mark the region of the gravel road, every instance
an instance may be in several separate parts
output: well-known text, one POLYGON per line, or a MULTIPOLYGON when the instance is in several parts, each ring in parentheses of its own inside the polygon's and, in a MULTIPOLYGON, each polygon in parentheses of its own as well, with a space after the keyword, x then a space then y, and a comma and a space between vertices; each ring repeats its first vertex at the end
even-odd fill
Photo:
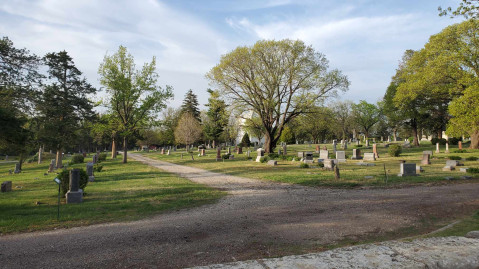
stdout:
POLYGON ((166 171, 178 174, 193 181, 228 191, 229 195, 214 204, 162 214, 155 217, 139 221, 96 225, 51 231, 0 236, 0 268, 63 268, 67 267, 82 268, 177 268, 204 265, 288 254, 296 248, 306 248, 320 244, 331 244, 346 238, 355 238, 392 231, 413 225, 425 218, 463 216, 479 208, 479 184, 461 184, 438 186, 425 186, 395 189, 330 189, 266 182, 209 172, 201 169, 177 165, 148 158, 130 153, 130 157, 166 171))

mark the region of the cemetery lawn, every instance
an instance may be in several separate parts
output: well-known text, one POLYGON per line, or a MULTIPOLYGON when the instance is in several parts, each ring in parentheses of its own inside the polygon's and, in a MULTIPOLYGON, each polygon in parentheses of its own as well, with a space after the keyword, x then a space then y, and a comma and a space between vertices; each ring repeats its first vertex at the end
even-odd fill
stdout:
MULTIPOLYGON (((449 156, 458 156, 463 158, 461 162, 466 165, 460 167, 472 167, 479 168, 479 161, 466 161, 465 158, 473 156, 479 158, 479 150, 467 149, 468 144, 464 144, 464 152, 457 152, 458 146, 450 145, 450 153, 444 153, 445 146, 441 146, 441 153, 434 153, 431 159, 431 165, 422 165, 424 171, 419 176, 409 177, 399 177, 399 161, 404 160, 408 163, 415 163, 421 166, 422 152, 428 150, 435 152, 435 146, 428 142, 416 148, 404 148, 400 157, 390 157, 384 144, 378 144, 378 153, 380 158, 375 161, 363 161, 369 163, 373 162, 374 166, 361 166, 357 164, 363 160, 351 160, 353 146, 351 144, 346 151, 347 162, 339 164, 341 179, 335 180, 333 172, 321 169, 316 162, 308 168, 299 168, 300 161, 291 161, 275 158, 278 162, 277 166, 270 166, 265 163, 255 162, 256 152, 251 148, 251 161, 246 158, 247 148, 243 148, 243 154, 236 154, 231 146, 231 153, 235 155, 233 160, 216 161, 216 151, 211 149, 206 151, 207 156, 198 156, 198 152, 194 151, 194 161, 184 150, 172 151, 170 155, 162 155, 159 151, 141 152, 148 157, 178 164, 196 167, 220 173, 263 180, 312 186, 349 188, 369 186, 390 187, 431 184, 446 184, 466 182, 479 182, 479 176, 464 173, 459 171, 459 167, 454 171, 442 171, 449 156), (473 179, 461 179, 462 176, 473 176, 473 179)), ((310 151, 314 153, 314 159, 318 158, 319 154, 315 152, 315 145, 310 146, 306 145, 288 145, 287 149, 289 157, 296 156, 298 151, 310 151)), ((361 147, 361 156, 365 153, 372 153, 372 146, 368 148, 361 147)), ((320 147, 327 146, 330 152, 330 158, 334 158, 331 144, 321 144, 320 147)), ((223 149, 222 154, 227 152, 223 149)))
MULTIPOLYGON (((0 193, 0 233, 3 234, 79 226, 108 222, 130 221, 154 215, 166 211, 196 206, 214 202, 225 195, 225 192, 213 189, 156 169, 131 159, 125 164, 121 164, 121 156, 114 160, 107 159, 100 164, 104 166, 102 172, 95 172, 95 182, 89 182, 85 189, 84 202, 80 204, 65 204, 65 199, 61 198, 60 215, 60 221, 57 221, 57 208, 58 186, 53 180, 57 173, 44 174, 48 169, 47 160, 39 165, 35 163, 25 163, 21 174, 9 175, 8 170, 14 168, 14 163, 0 163, 0 178, 1 182, 12 180, 12 192, 0 193)), ((86 169, 84 164, 92 158, 86 158, 85 163, 73 165, 69 167, 86 169)))

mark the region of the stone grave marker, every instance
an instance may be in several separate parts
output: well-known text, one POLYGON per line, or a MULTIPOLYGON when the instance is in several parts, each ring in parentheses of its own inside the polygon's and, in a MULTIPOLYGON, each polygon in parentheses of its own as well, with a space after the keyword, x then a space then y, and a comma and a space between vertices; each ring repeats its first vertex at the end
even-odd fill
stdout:
POLYGON ((330 159, 325 159, 324 162, 324 168, 329 170, 333 170, 335 165, 335 164, 334 160, 330 159))
POLYGON ((449 153, 449 145, 447 142, 446 145, 445 153, 449 153))
POLYGON ((350 158, 354 160, 358 160, 362 159, 361 153, 360 149, 353 149, 353 156, 350 158))
POLYGON ((228 145, 227 150, 227 154, 231 154, 231 149, 228 145))
POLYGON ((273 166, 277 166, 277 161, 275 160, 269 160, 267 163, 268 165, 273 166))
POLYGON ((12 191, 12 181, 4 181, 1 185, 1 192, 8 192, 12 191))
POLYGON ((247 156, 249 159, 251 152, 249 149, 247 152, 247 156))
POLYGON ((305 154, 304 152, 297 152, 297 156, 300 158, 304 158, 305 154))
POLYGON ((220 147, 217 148, 216 161, 218 161, 222 160, 221 154, 221 150, 220 147))
POLYGON ((15 166, 15 168, 14 173, 17 174, 21 172, 20 165, 20 163, 16 163, 15 166))
POLYGON ((424 169, 420 166, 416 165, 416 173, 418 174, 424 172, 424 169))
POLYGON ((66 194, 66 203, 81 203, 83 200, 83 190, 79 188, 80 174, 80 170, 78 169, 73 169, 71 170, 70 171, 69 186, 69 190, 66 194))
POLYGON ((459 171, 462 172, 466 172, 470 169, 469 168, 463 167, 464 168, 460 168, 459 171))
POLYGON ((462 165, 459 161, 455 160, 447 160, 446 162, 446 166, 450 166, 454 167, 458 166, 462 166, 463 164, 462 165))
POLYGON ((282 154, 282 153, 281 149, 278 149, 278 155, 281 156, 282 154))
POLYGON ((346 156, 345 151, 337 151, 336 154, 336 158, 338 161, 339 162, 346 162, 346 156))
POLYGON ((366 161, 374 161, 376 160, 375 155, 374 153, 364 153, 364 155, 363 159, 366 161))
POLYGON ((379 158, 379 156, 377 150, 377 144, 373 144, 373 152, 375 156, 375 158, 379 158))
POLYGON ((400 172, 398 175, 399 177, 412 176, 417 176, 416 171, 416 164, 414 163, 400 163, 400 172))
POLYGON ((337 148, 337 144, 336 140, 333 140, 333 153, 336 153, 337 148))
POLYGON ((264 150, 262 148, 258 148, 257 151, 257 155, 256 162, 260 162, 262 157, 264 157, 264 150))
POLYGON ((86 165, 86 171, 89 178, 89 181, 92 182, 93 182, 95 177, 94 176, 94 172, 93 170, 94 166, 92 162, 88 162, 86 165))
POLYGON ((38 153, 38 164, 41 164, 43 156, 43 151, 42 147, 40 147, 38 153))
POLYGON ((316 153, 319 153, 320 147, 319 143, 317 146, 316 144, 316 153))
POLYGON ((430 155, 426 153, 423 153, 423 156, 421 162, 422 165, 429 165, 431 164, 430 159, 430 155))
POLYGON ((163 148, 161 148, 161 154, 164 155, 165 153, 165 149, 163 148))
POLYGON ((348 150, 348 141, 345 141, 344 146, 345 151, 347 148, 348 150))
POLYGON ((329 159, 329 151, 327 150, 320 150, 320 156, 319 158, 324 160, 329 159))
POLYGON ((234 155, 230 154, 232 155, 229 155, 229 159, 232 160, 234 159, 234 155))
POLYGON ((336 164, 333 169, 335 177, 335 180, 340 180, 340 175, 339 168, 336 164))
POLYGON ((455 170, 455 167, 453 166, 449 166, 447 165, 443 167, 442 170, 443 171, 451 171, 455 170))
POLYGON ((313 152, 305 152, 305 160, 309 161, 313 161, 313 152))
POLYGON ((283 146, 283 155, 287 155, 287 146, 285 143, 283 146))
POLYGON ((170 155, 170 150, 167 150, 167 155, 170 155))
POLYGON ((369 139, 366 139, 365 144, 366 147, 369 147, 369 139))
POLYGON ((460 150, 464 149, 462 147, 462 141, 459 141, 458 144, 458 149, 460 150))
POLYGON ((439 153, 440 153, 440 147, 439 143, 436 143, 436 151, 434 152, 439 153))
POLYGON ((242 147, 238 147, 237 150, 237 154, 243 154, 243 150, 242 147))

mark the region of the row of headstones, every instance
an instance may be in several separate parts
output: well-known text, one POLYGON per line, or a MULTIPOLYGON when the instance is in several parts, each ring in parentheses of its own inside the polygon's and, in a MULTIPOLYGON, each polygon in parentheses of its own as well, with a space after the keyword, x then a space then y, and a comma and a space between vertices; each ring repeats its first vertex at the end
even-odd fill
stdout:
MULTIPOLYGON (((457 166, 461 166, 465 165, 456 160, 447 160, 445 165, 442 170, 445 171, 450 171, 455 170, 455 167, 457 166)), ((431 163, 430 159, 433 154, 432 151, 423 151, 423 156, 421 161, 421 165, 430 165, 431 163)), ((466 172, 467 170, 467 168, 462 169, 461 167, 461 171, 466 172)))

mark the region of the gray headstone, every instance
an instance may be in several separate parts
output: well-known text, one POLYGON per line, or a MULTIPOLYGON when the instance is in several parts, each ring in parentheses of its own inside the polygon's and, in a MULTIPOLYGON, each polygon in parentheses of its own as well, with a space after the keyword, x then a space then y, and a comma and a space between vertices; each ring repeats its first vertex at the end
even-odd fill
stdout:
POLYGON ((422 157, 421 164, 423 165, 427 165, 431 164, 430 159, 430 155, 428 154, 423 154, 423 159, 422 157))
POLYGON ((358 160, 362 159, 361 153, 360 149, 353 149, 353 156, 350 158, 354 160, 358 160))
POLYGON ((16 163, 15 166, 15 168, 14 173, 17 174, 21 172, 20 165, 20 163, 16 163))
POLYGON ((463 168, 459 168, 459 171, 462 172, 466 172, 470 169, 465 167, 463 168))
POLYGON ((417 176, 416 171, 416 164, 412 163, 400 163, 400 173, 397 175, 401 177, 408 176, 417 176))
POLYGON ((12 181, 6 181, 2 183, 1 184, 1 192, 8 192, 12 191, 12 181))
POLYGON ((432 158, 433 154, 433 151, 423 151, 423 154, 429 154, 432 158))
POLYGON ((375 158, 375 154, 373 153, 364 153, 364 155, 363 159, 366 161, 373 161, 377 160, 375 158))
POLYGON ((299 158, 303 158, 305 155, 305 153, 303 152, 298 152, 297 155, 299 158))
POLYGON ((305 152, 305 160, 312 161, 313 159, 313 152, 305 152))
POLYGON ((453 166, 449 166, 447 165, 443 167, 442 170, 443 171, 451 171, 455 170, 455 167, 453 166))
POLYGON ((440 153, 440 147, 439 143, 436 143, 436 153, 440 153))
POLYGON ((80 170, 78 169, 72 169, 70 171, 69 190, 66 194, 66 202, 69 203, 81 203, 82 201, 83 196, 83 192, 80 188, 79 190, 80 170))
POLYGON ((455 160, 447 160, 446 162, 446 166, 451 166, 453 167, 460 166, 460 165, 459 161, 455 160))
POLYGON ((327 150, 320 150, 320 157, 318 158, 323 159, 329 159, 329 151, 327 150))
POLYGON ((269 160, 267 164, 271 166, 276 166, 277 165, 277 161, 275 160, 269 160))
POLYGON ((335 164, 334 160, 330 159, 326 159, 325 161, 324 159, 324 168, 331 170, 333 170, 335 164))
POLYGON ((336 154, 336 159, 340 162, 346 162, 346 156, 345 151, 337 151, 336 154))

